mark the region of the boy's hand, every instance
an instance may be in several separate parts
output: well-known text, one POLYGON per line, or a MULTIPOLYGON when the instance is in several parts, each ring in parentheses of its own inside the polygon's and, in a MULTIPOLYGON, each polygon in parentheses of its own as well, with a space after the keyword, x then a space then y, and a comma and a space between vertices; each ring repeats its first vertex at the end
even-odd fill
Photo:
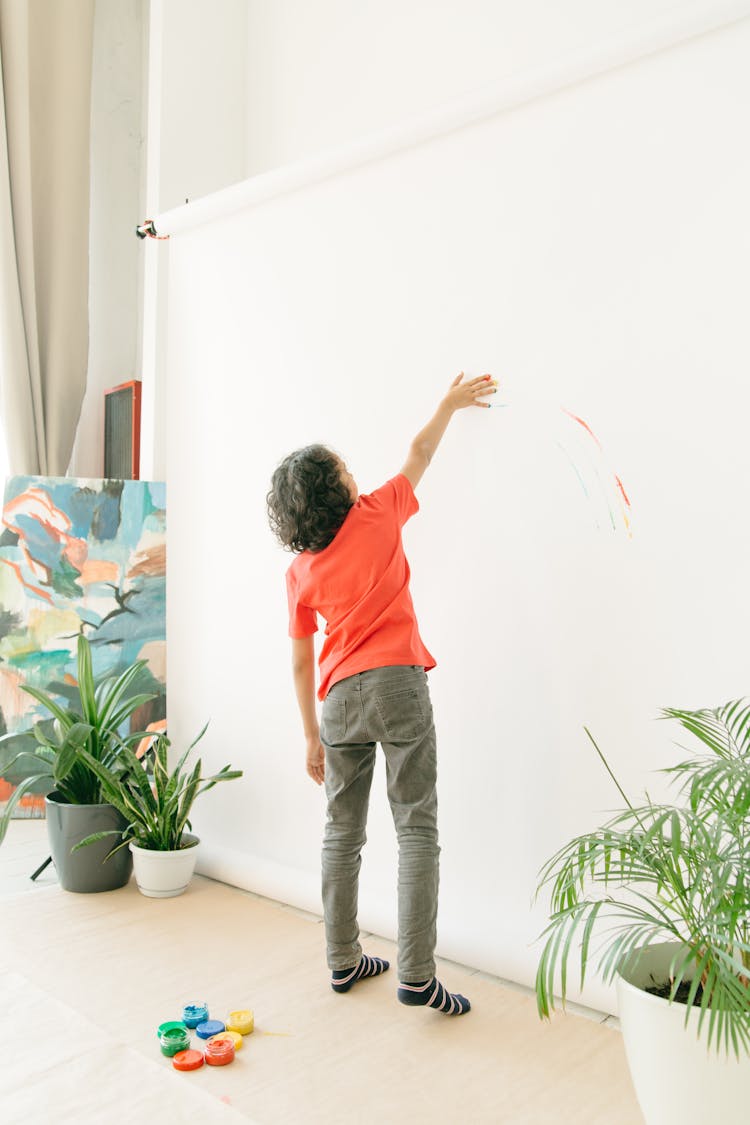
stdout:
POLYGON ((400 472, 411 482, 412 487, 416 488, 431 460, 455 411, 471 406, 488 408, 492 405, 482 399, 497 392, 497 381, 491 375, 485 375, 463 382, 464 375, 462 371, 452 383, 446 395, 441 402, 434 416, 412 441, 407 458, 400 472))
POLYGON ((497 392, 498 381, 488 374, 470 380, 464 383, 464 374, 462 371, 453 382, 443 401, 452 411, 471 406, 488 407, 492 404, 482 401, 486 397, 497 392))
POLYGON ((319 736, 308 736, 306 739, 306 766, 308 775, 319 785, 323 784, 324 778, 325 754, 319 736))

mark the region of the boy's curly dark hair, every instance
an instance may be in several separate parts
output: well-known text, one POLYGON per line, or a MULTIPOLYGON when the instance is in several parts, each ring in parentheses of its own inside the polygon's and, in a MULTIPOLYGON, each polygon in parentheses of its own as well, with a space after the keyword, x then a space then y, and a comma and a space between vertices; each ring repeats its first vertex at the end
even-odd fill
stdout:
POLYGON ((319 552, 330 544, 344 521, 353 503, 350 493, 340 474, 340 460, 331 450, 321 445, 311 445, 294 452, 284 459, 273 473, 271 489, 266 497, 269 521, 272 530, 285 549, 295 552, 308 551, 319 552))

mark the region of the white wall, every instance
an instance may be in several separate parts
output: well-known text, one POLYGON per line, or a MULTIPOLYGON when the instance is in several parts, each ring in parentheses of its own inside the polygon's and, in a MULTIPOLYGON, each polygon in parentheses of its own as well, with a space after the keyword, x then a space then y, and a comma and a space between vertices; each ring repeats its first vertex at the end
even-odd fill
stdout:
POLYGON ((247 111, 247 176, 252 175, 354 140, 512 75, 548 67, 566 56, 599 43, 617 39, 694 6, 681 0, 560 0, 394 0, 254 0, 248 2, 247 111))
POLYGON ((245 177, 247 0, 224 0, 208 3, 203 0, 152 0, 152 20, 160 19, 161 72, 159 182, 157 211, 162 211, 209 193, 245 177))
POLYGON ((143 0, 96 0, 92 76, 89 313, 89 354, 87 386, 69 471, 73 475, 98 478, 103 471, 104 390, 139 376, 138 329, 142 296, 139 284, 140 249, 134 231, 141 219, 141 174, 143 151, 142 111, 143 91, 143 0))
MULTIPOLYGON (((246 0, 221 0, 217 3, 200 0, 150 0, 148 26, 148 139, 145 183, 145 218, 243 179, 246 174, 246 89, 247 11, 246 0)), ((141 348, 142 394, 142 476, 162 479, 166 471, 165 327, 167 274, 166 255, 160 242, 144 243, 143 316, 141 348)))
MULTIPOLYGON (((712 0, 632 0, 625 6, 618 0, 526 0, 522 6, 511 0, 343 0, 219 0, 150 0, 144 20, 147 155, 139 221, 252 176, 365 137, 512 75, 541 71, 565 58, 657 27, 675 17, 712 9, 712 0)), ((140 248, 142 311, 137 337, 138 370, 143 382, 142 475, 161 478, 166 472, 165 383, 166 254, 158 244, 146 243, 140 248)), ((100 440, 86 414, 81 429, 100 440)))
MULTIPOLYGON (((748 230, 740 223, 750 188, 750 161, 741 144, 750 96, 750 24, 745 21, 451 134, 172 237, 169 252, 168 416, 170 712, 178 742, 212 718, 203 756, 212 767, 230 761, 246 769, 245 781, 207 794, 195 824, 205 841, 204 870, 302 906, 318 907, 318 856, 325 803, 304 773, 302 740, 289 674, 283 573, 290 559, 275 548, 265 523, 264 498, 273 465, 293 447, 317 439, 341 449, 365 491, 398 470, 408 443, 456 370, 496 372, 507 384, 510 408, 457 416, 420 491, 422 510, 405 535, 422 632, 440 662, 431 679, 439 736, 443 858, 439 946, 442 953, 523 982, 532 981, 543 911, 529 905, 538 866, 566 838, 595 824, 620 801, 581 732, 589 724, 629 792, 659 789, 651 771, 672 759, 669 729, 652 721, 662 705, 713 705, 747 691, 743 642, 750 624, 746 588, 747 380, 748 230), (634 538, 594 525, 597 514, 558 447, 558 402, 583 415, 595 429, 634 501, 634 538)), ((360 899, 362 927, 393 933, 395 854, 380 772, 376 777, 360 899)), ((592 979, 585 998, 600 1007, 612 999, 592 979)))

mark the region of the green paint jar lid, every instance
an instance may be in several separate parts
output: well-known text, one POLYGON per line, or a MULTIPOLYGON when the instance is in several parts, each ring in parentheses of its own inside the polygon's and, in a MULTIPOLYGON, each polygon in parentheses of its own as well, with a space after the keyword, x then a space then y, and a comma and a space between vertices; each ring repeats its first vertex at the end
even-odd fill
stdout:
POLYGON ((160 1038, 165 1030, 176 1028, 186 1029, 186 1024, 182 1020, 178 1021, 167 1021, 160 1024, 156 1032, 157 1038, 160 1038))

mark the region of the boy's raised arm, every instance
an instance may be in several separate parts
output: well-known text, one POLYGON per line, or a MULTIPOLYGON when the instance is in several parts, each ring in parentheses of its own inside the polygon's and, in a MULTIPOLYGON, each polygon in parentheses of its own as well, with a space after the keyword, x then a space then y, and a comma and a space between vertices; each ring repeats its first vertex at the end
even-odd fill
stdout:
POLYGON ((498 382, 489 375, 481 376, 463 383, 463 372, 454 380, 431 420, 427 424, 415 437, 410 446, 407 458, 401 470, 415 489, 429 465, 454 413, 458 410, 471 406, 475 406, 488 408, 491 404, 483 401, 483 398, 496 392, 498 382))

